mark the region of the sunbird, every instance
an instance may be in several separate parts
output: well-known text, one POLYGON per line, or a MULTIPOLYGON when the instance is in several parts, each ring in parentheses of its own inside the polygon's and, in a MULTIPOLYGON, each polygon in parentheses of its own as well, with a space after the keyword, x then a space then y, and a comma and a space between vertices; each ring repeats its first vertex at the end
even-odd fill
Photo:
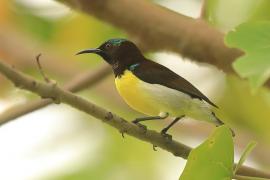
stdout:
POLYGON ((149 117, 139 117, 132 121, 134 123, 142 127, 141 121, 164 119, 169 116, 175 119, 166 127, 161 130, 162 135, 166 136, 169 129, 182 118, 186 116, 194 119, 208 122, 219 126, 224 124, 215 114, 211 109, 211 106, 219 108, 193 85, 185 79, 166 67, 146 58, 135 44, 128 40, 120 38, 108 40, 97 48, 93 49, 87 49, 79 52, 76 54, 94 53, 100 56, 111 66, 114 73, 116 87, 120 95, 131 108, 148 116, 149 117))

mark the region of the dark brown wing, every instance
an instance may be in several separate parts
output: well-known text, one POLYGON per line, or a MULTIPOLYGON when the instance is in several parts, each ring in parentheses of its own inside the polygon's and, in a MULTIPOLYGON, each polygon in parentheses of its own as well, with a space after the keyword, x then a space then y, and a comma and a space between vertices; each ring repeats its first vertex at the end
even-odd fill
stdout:
POLYGON ((133 74, 137 76, 140 79, 148 83, 154 84, 158 84, 177 90, 186 94, 187 94, 193 98, 197 98, 201 100, 203 100, 215 107, 217 107, 214 103, 210 101, 210 100, 188 81, 164 66, 149 60, 148 60, 141 62, 137 67, 132 70, 133 74))

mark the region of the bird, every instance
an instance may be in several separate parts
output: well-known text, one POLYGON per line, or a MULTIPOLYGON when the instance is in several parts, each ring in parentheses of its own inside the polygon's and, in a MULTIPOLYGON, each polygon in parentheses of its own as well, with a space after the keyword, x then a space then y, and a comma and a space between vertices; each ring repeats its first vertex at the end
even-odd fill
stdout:
POLYGON ((77 53, 76 55, 88 53, 93 53, 102 57, 111 67, 114 73, 116 89, 117 89, 120 95, 130 107, 139 112, 146 115, 145 117, 139 117, 132 121, 135 125, 142 126, 141 122, 151 120, 160 120, 165 119, 170 116, 174 119, 169 125, 162 129, 160 133, 165 136, 168 135, 168 130, 181 119, 184 117, 189 117, 196 120, 205 121, 221 127, 224 123, 213 113, 211 106, 218 109, 218 106, 216 105, 193 85, 188 81, 168 68, 160 64, 146 58, 134 42, 121 38, 114 38, 106 41, 97 48, 83 50, 77 53))

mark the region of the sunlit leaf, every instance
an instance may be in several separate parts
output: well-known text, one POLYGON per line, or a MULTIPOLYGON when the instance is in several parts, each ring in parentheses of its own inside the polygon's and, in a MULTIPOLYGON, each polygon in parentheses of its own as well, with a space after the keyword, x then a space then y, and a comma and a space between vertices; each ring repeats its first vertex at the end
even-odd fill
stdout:
POLYGON ((200 179, 215 180, 219 179, 220 180, 231 180, 233 173, 233 163, 234 157, 233 142, 231 132, 229 128, 225 126, 222 126, 217 128, 213 134, 203 143, 199 146, 191 151, 185 168, 179 180, 196 180, 200 179))
POLYGON ((245 55, 239 58, 233 63, 233 67, 238 74, 243 78, 248 78, 253 88, 257 88, 263 84, 270 76, 270 33, 269 35, 270 29, 270 21, 265 21, 261 22, 255 22, 245 23, 237 27, 235 31, 232 31, 228 33, 225 39, 226 44, 232 47, 238 48, 242 49, 245 53, 245 55))

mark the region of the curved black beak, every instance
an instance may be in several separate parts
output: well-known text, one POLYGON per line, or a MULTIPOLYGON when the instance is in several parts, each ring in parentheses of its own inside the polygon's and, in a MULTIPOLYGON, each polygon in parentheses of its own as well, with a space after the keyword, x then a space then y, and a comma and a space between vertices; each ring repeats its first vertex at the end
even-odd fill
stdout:
POLYGON ((78 55, 88 53, 94 53, 100 55, 104 52, 100 49, 96 48, 97 49, 91 49, 83 50, 77 53, 76 55, 78 55))

